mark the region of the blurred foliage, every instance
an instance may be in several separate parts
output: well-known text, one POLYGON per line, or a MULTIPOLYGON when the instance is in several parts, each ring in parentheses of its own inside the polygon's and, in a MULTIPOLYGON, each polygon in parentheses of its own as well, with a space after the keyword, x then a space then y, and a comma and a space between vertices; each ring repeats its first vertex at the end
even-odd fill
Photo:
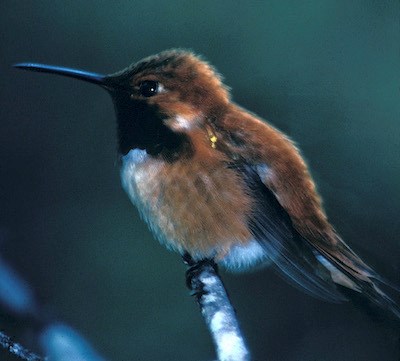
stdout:
MULTIPOLYGON (((0 228, 4 234, 0 252, 32 285, 41 301, 63 320, 77 329, 109 360, 209 360, 213 358, 213 347, 197 308, 184 286, 184 268, 178 256, 168 252, 157 244, 120 188, 112 104, 106 93, 96 87, 69 79, 21 72, 10 68, 11 63, 30 61, 70 66, 99 72, 112 73, 143 57, 171 47, 186 47, 204 55, 223 74, 236 102, 266 118, 293 138, 306 156, 324 199, 329 216, 345 239, 373 266, 393 281, 399 283, 400 144, 399 53, 399 1, 352 0, 264 1, 101 1, 17 1, 2 0, 0 4, 1 97, 0 118, 0 228)), ((256 360, 372 360, 397 360, 399 350, 388 332, 349 305, 330 305, 298 292, 267 271, 239 276, 223 275, 256 360)), ((0 326, 16 332, 22 327, 2 316, 0 326)))

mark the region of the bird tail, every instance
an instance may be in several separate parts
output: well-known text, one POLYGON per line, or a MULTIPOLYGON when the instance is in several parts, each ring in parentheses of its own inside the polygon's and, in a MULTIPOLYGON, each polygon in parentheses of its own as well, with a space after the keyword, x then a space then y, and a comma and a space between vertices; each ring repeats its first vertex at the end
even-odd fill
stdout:
POLYGON ((331 274, 332 279, 336 284, 342 293, 349 298, 356 304, 368 308, 370 314, 381 318, 381 312, 377 312, 373 305, 378 306, 385 314, 394 316, 400 323, 400 306, 390 297, 384 292, 383 288, 390 289, 396 293, 400 294, 400 289, 382 277, 366 264, 351 250, 337 234, 335 234, 336 239, 335 246, 331 248, 325 247, 314 247, 316 257, 320 263, 328 269, 331 274))
POLYGON ((400 291, 396 288, 393 288, 389 282, 387 282, 380 278, 376 278, 369 286, 363 288, 363 293, 370 301, 378 306, 382 309, 389 312, 395 316, 400 322, 400 306, 394 301, 382 290, 381 285, 388 286, 398 292, 400 291))
POLYGON ((400 292, 397 288, 393 287, 390 283, 380 277, 371 279, 369 282, 357 280, 357 288, 349 288, 340 284, 338 284, 341 291, 356 305, 367 310, 370 316, 371 316, 377 320, 382 320, 383 318, 387 320, 393 320, 398 328, 400 320, 400 307, 383 289, 383 287, 390 288, 395 291, 400 292))

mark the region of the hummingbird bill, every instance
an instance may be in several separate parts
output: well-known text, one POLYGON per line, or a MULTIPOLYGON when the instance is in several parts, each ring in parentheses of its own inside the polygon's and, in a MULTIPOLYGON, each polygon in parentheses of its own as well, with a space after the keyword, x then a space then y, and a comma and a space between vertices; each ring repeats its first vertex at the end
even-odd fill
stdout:
POLYGON ((167 247, 183 255, 188 254, 196 261, 210 259, 232 271, 243 271, 269 263, 287 280, 315 297, 332 302, 347 301, 349 292, 365 298, 370 303, 400 319, 400 307, 383 291, 382 286, 394 287, 371 268, 347 245, 329 221, 308 168, 300 152, 291 139, 265 120, 241 107, 232 101, 228 87, 223 83, 220 74, 207 62, 192 52, 179 49, 172 49, 147 57, 114 74, 104 75, 62 67, 30 63, 15 64, 17 68, 67 76, 97 84, 110 93, 116 110, 118 146, 121 162, 121 180, 123 188, 157 239, 167 247))

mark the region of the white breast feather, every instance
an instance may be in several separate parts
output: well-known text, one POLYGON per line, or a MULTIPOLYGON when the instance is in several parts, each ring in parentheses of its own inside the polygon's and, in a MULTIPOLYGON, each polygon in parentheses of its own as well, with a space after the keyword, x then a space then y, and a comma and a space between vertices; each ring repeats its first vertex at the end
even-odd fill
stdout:
MULTIPOLYGON (((155 212, 153 208, 157 206, 157 202, 162 202, 161 198, 154 204, 142 201, 152 199, 153 195, 157 193, 163 178, 163 160, 158 160, 147 154, 145 150, 133 149, 126 155, 122 157, 121 178, 121 182, 124 189, 132 202, 137 208, 141 216, 147 223, 158 240, 170 248, 175 244, 175 250, 183 254, 185 250, 176 248, 176 244, 165 238, 165 234, 158 224, 168 225, 173 228, 173 220, 162 220, 158 223, 154 216, 155 212)), ((257 241, 252 240, 245 245, 236 245, 231 248, 229 252, 220 262, 223 266, 232 271, 244 271, 254 266, 267 265, 269 261, 263 248, 257 241)), ((206 255, 191 255, 196 259, 201 259, 206 255)), ((164 216, 157 212, 158 218, 164 216)), ((268 169, 262 169, 263 172, 268 169)))
MULTIPOLYGON (((151 199, 156 194, 160 186, 160 180, 162 177, 163 162, 152 157, 144 150, 137 149, 133 149, 126 155, 122 157, 121 178, 122 187, 126 192, 132 202, 137 208, 141 216, 146 222, 157 239, 170 248, 176 243, 165 238, 165 232, 159 227, 159 223, 173 227, 172 220, 169 220, 158 222, 163 215, 159 213, 157 221, 154 215, 154 208, 158 205, 143 201, 151 199)), ((175 248, 173 248, 182 254, 184 250, 175 248)), ((158 201, 162 201, 160 198, 158 201)))

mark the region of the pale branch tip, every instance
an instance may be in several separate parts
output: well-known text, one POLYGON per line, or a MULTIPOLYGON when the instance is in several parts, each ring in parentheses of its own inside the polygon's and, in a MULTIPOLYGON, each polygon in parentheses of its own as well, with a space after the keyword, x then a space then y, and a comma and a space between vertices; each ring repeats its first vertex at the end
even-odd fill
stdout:
POLYGON ((22 360, 27 361, 46 361, 46 358, 44 358, 36 354, 28 349, 24 347, 20 344, 15 342, 8 336, 2 332, 0 330, 0 345, 9 352, 22 360))

